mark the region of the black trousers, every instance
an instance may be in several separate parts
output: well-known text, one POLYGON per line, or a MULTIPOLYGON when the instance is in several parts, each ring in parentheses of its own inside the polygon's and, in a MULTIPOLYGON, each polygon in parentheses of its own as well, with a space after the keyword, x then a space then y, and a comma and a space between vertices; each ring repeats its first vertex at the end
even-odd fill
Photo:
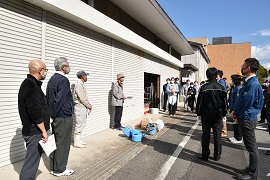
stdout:
POLYGON ((188 105, 191 109, 192 112, 194 109, 195 95, 194 97, 192 96, 188 98, 188 105))
POLYGON ((179 96, 179 94, 177 93, 176 105, 174 106, 176 106, 175 109, 177 110, 179 98, 178 100, 179 96))
POLYGON ((266 111, 266 107, 264 106, 261 111, 261 115, 260 116, 261 120, 259 121, 264 122, 265 122, 266 117, 267 119, 266 111))
POLYGON ((164 99, 163 110, 166 111, 167 104, 168 98, 168 94, 165 94, 164 92, 164 99))
POLYGON ((65 171, 67 166, 70 149, 71 143, 71 139, 73 123, 73 118, 71 117, 58 117, 54 119, 53 118, 52 127, 52 132, 55 136, 56 145, 57 149, 53 152, 50 155, 50 166, 51 170, 55 173, 61 173, 65 171))
POLYGON ((214 142, 214 156, 219 158, 222 152, 221 138, 221 134, 223 123, 222 118, 220 117, 211 116, 211 114, 207 114, 209 115, 203 115, 201 116, 202 126, 202 132, 203 130, 202 139, 202 155, 203 157, 208 159, 208 158, 210 154, 209 143, 210 145, 210 133, 211 129, 213 130, 214 142))
POLYGON ((38 135, 24 136, 23 137, 26 143, 27 151, 26 149, 26 154, 22 168, 20 174, 20 180, 27 180, 32 179, 34 180, 39 166, 40 160, 41 155, 43 151, 41 146, 39 144, 40 139, 41 141, 42 136, 43 135, 39 134, 38 135))
POLYGON ((115 106, 115 112, 114 123, 114 127, 117 128, 121 126, 121 121, 123 109, 123 106, 115 106))
POLYGON ((239 127, 239 124, 233 124, 234 136, 234 138, 238 141, 242 140, 242 135, 241 131, 239 127))
POLYGON ((268 132, 270 136, 270 114, 267 114, 267 122, 268 132))
POLYGON ((255 130, 257 123, 257 121, 253 120, 238 119, 239 126, 243 136, 244 144, 246 149, 249 153, 249 171, 253 176, 257 176, 258 174, 258 159, 259 155, 257 145, 256 143, 255 130))
POLYGON ((173 105, 172 106, 169 102, 169 114, 175 115, 176 113, 176 103, 173 105))

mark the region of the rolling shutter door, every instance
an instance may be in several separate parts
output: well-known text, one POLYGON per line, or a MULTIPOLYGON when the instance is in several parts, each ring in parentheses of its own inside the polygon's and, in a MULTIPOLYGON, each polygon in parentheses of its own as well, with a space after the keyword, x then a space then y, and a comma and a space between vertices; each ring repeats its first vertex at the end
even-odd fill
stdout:
POLYGON ((123 114, 122 118, 122 122, 124 122, 141 117, 143 115, 144 99, 144 79, 143 64, 141 55, 142 53, 138 50, 130 47, 119 42, 114 41, 113 46, 114 44, 114 59, 113 66, 114 64, 113 73, 113 78, 116 82, 116 77, 119 72, 123 72, 125 76, 125 80, 123 85, 124 87, 124 92, 125 96, 132 96, 132 99, 127 99, 124 104, 123 114))
POLYGON ((169 78, 174 77, 178 77, 179 79, 179 68, 178 68, 175 66, 164 61, 161 61, 161 84, 164 83, 162 84, 166 83, 166 79, 169 78))
POLYGON ((92 134, 108 128, 110 121, 110 116, 109 111, 110 105, 108 101, 109 97, 109 93, 111 89, 112 61, 111 39, 107 37, 92 31, 69 20, 63 18, 47 11, 46 23, 47 21, 46 30, 46 62, 49 69, 47 81, 48 81, 55 71, 53 66, 55 58, 63 56, 68 58, 71 68, 71 72, 67 76, 69 79, 72 87, 77 83, 76 71, 83 70, 89 73, 88 80, 85 84, 87 89, 89 100, 93 106, 93 110, 88 117, 86 126, 83 132, 83 135, 92 134))
POLYGON ((0 119, 0 162, 0 167, 20 160, 24 159, 25 155, 24 141, 23 141, 21 133, 21 122, 18 111, 18 91, 22 81, 26 78, 26 74, 28 74, 28 66, 29 60, 41 58, 41 32, 42 9, 39 8, 24 1, 18 0, 6 0, 0 2, 0 22, 1 20, 0 29, 0 69, 1 73, 0 78, 0 95, 1 101, 0 106, 1 110, 0 119))
POLYGON ((175 77, 179 77, 179 71, 177 67, 164 61, 161 61, 161 68, 160 87, 162 91, 161 92, 160 99, 161 97, 161 106, 159 107, 163 107, 163 86, 166 82, 167 77, 168 78, 175 77))
POLYGON ((144 72, 160 75, 161 71, 161 63, 160 65, 161 60, 150 55, 145 53, 143 61, 143 64, 144 72))

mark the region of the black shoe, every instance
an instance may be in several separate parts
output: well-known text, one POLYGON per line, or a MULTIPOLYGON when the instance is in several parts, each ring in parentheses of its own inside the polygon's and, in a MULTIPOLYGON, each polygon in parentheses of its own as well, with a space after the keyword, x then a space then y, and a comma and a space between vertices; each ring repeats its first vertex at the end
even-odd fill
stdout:
POLYGON ((265 153, 265 155, 269 156, 270 154, 270 150, 267 150, 265 153))
POLYGON ((214 156, 214 160, 217 161, 221 159, 221 157, 219 156, 214 156))
POLYGON ((247 172, 247 173, 240 174, 235 177, 239 180, 256 180, 257 178, 258 177, 254 176, 247 172))
POLYGON ((208 161, 208 157, 200 156, 198 156, 198 158, 204 161, 208 161))
POLYGON ((265 121, 264 120, 260 120, 260 121, 257 122, 259 123, 265 123, 265 121))
POLYGON ((121 131, 124 129, 120 126, 118 127, 114 127, 114 130, 118 131, 116 130, 121 131))
POLYGON ((249 168, 247 167, 244 169, 238 169, 234 171, 241 174, 249 172, 249 168))

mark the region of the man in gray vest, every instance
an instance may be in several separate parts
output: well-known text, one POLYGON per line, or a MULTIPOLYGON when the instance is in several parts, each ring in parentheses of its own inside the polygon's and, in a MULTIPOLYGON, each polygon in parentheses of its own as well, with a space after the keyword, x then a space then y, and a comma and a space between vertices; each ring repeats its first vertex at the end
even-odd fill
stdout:
POLYGON ((115 108, 114 126, 114 129, 118 130, 122 130, 121 120, 123 109, 123 105, 124 101, 126 98, 124 94, 123 93, 123 87, 124 77, 125 77, 123 73, 119 73, 118 75, 117 73, 117 82, 114 83, 112 91, 112 106, 116 107, 115 108))

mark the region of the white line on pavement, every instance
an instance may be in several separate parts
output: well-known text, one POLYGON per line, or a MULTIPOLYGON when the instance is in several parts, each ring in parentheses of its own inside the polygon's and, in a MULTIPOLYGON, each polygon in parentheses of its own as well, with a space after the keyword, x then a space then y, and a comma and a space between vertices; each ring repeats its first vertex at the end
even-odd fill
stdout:
POLYGON ((270 150, 270 148, 260 147, 257 148, 260 150, 270 150))
POLYGON ((174 152, 165 163, 163 167, 162 167, 158 176, 155 180, 164 180, 174 163, 177 159, 182 150, 190 138, 194 131, 197 127, 199 123, 198 116, 196 122, 191 128, 187 134, 184 138, 180 143, 174 152))

